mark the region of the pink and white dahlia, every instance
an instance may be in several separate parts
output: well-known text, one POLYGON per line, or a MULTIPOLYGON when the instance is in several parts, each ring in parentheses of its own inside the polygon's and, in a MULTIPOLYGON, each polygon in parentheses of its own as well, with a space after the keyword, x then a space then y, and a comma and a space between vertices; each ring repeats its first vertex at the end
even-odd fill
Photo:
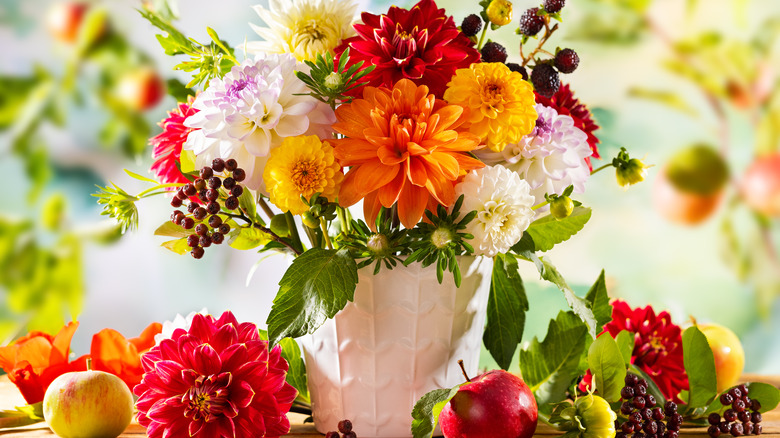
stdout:
POLYGON ((133 390, 140 397, 136 403, 138 423, 147 428, 148 437, 154 438, 187 436, 208 438, 235 437, 278 437, 288 433, 290 425, 286 416, 297 394, 296 390, 286 382, 287 362, 283 359, 278 345, 269 351, 268 342, 261 339, 254 323, 239 324, 231 312, 225 312, 217 321, 211 316, 195 315, 189 330, 176 329, 170 339, 163 340, 142 357, 143 379, 133 390))
POLYGON ((301 135, 315 135, 322 139, 330 137, 330 127, 336 120, 333 110, 327 105, 308 95, 309 90, 305 84, 295 76, 294 71, 308 71, 308 66, 297 62, 291 54, 273 54, 249 59, 235 67, 222 78, 216 78, 211 81, 208 88, 197 97, 192 107, 199 111, 184 122, 185 126, 198 129, 190 134, 183 147, 196 153, 198 166, 209 165, 214 158, 234 158, 246 172, 245 184, 250 188, 265 192, 262 175, 270 150, 280 145, 284 138, 301 135))
POLYGON ((455 186, 455 198, 464 195, 461 217, 472 211, 477 211, 477 216, 466 226, 466 231, 474 236, 471 243, 477 255, 494 256, 499 253, 505 253, 519 240, 534 218, 534 199, 531 195, 528 183, 520 179, 519 175, 501 166, 493 166, 470 171, 461 182, 455 186))
MULTIPOLYGON (((184 120, 198 112, 192 105, 195 97, 190 96, 186 102, 178 103, 177 108, 172 111, 168 112, 168 116, 159 123, 162 132, 149 140, 154 147, 153 152, 154 162, 150 168, 162 183, 185 183, 189 182, 180 169, 180 159, 182 147, 188 136, 194 130, 184 125, 184 120)), ((177 190, 172 187, 168 190, 177 190)))
POLYGON ((500 164, 518 173, 530 186, 536 204, 543 202, 545 194, 560 194, 570 185, 574 185, 574 193, 584 193, 585 183, 590 175, 590 170, 585 158, 590 157, 592 152, 587 141, 586 133, 574 126, 574 121, 570 116, 558 114, 556 110, 540 104, 535 105, 538 116, 535 127, 531 133, 523 137, 519 143, 507 145, 503 151, 498 153, 482 152, 477 154, 489 164, 500 164))

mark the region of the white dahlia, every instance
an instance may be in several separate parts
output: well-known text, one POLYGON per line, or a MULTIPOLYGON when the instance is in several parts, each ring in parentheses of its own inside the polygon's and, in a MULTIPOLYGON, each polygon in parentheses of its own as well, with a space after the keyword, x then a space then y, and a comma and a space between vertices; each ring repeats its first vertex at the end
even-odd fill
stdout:
POLYGON ((322 54, 332 51, 342 40, 351 36, 355 33, 352 26, 357 6, 352 0, 270 0, 268 9, 259 5, 252 7, 268 27, 261 27, 250 23, 254 31, 266 41, 248 41, 244 47, 251 53, 291 53, 300 61, 314 61, 318 53, 322 54))
POLYGON ((533 219, 534 215, 532 208, 534 202, 528 183, 520 179, 519 175, 501 166, 489 166, 468 173, 462 181, 455 186, 456 198, 464 195, 461 217, 472 211, 477 211, 477 215, 467 226, 466 231, 475 237, 471 242, 477 255, 493 256, 499 253, 505 253, 518 241, 533 219))
POLYGON ((184 125, 195 129, 188 137, 182 148, 195 152, 197 166, 209 165, 214 158, 234 158, 247 173, 245 184, 250 188, 265 192, 262 176, 270 150, 280 145, 284 138, 301 135, 315 135, 322 139, 331 137, 331 125, 336 121, 334 112, 329 106, 308 95, 309 90, 305 84, 295 76, 294 71, 308 71, 308 66, 297 62, 290 54, 261 56, 246 60, 241 65, 235 66, 222 79, 216 78, 211 81, 208 88, 197 96, 192 106, 199 111, 185 120, 184 125))
POLYGON ((558 114, 555 109, 539 104, 535 105, 538 116, 535 127, 531 133, 523 137, 519 143, 507 145, 503 151, 498 153, 485 152, 477 153, 485 163, 502 165, 518 173, 529 185, 536 204, 544 202, 544 194, 560 194, 570 185, 574 185, 574 193, 584 193, 585 183, 590 175, 590 170, 584 158, 591 156, 592 152, 587 142, 587 134, 575 126, 571 116, 558 114))
POLYGON ((188 331, 192 323, 192 321, 195 315, 200 314, 206 316, 208 312, 207 308, 203 308, 199 312, 191 311, 186 317, 178 313, 172 321, 167 321, 163 322, 161 332, 154 336, 155 345, 159 345, 162 340, 167 339, 171 339, 175 330, 178 329, 183 329, 188 331))

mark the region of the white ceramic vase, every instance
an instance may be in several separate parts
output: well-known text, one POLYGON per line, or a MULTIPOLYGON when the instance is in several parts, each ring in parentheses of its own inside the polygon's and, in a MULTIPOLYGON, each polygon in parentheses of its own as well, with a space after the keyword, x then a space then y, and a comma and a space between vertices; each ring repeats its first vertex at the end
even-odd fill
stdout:
POLYGON ((477 375, 493 259, 480 257, 462 257, 459 264, 463 274, 461 288, 456 287, 450 273, 445 273, 444 282, 439 285, 434 265, 423 269, 419 263, 397 267, 391 271, 384 268, 375 276, 372 272, 373 266, 360 270, 354 300, 313 334, 302 339, 315 424, 319 432, 336 431, 339 420, 350 419, 358 437, 411 438, 412 408, 418 399, 433 389, 454 387, 465 380, 456 361, 462 359, 469 376, 477 375))

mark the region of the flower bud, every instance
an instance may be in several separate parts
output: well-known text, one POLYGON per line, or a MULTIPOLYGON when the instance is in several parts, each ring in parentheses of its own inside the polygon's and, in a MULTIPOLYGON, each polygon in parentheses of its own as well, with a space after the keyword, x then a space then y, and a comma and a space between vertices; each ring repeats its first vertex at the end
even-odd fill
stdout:
POLYGON ((487 16, 490 22, 498 26, 503 26, 509 24, 512 20, 512 3, 507 0, 492 0, 486 10, 487 16))
POLYGON ((579 398, 574 402, 577 409, 577 414, 580 418, 580 422, 585 429, 580 435, 584 438, 609 438, 614 437, 616 432, 614 423, 617 417, 607 401, 601 397, 590 394, 579 398))
POLYGON ((555 219, 559 220, 564 219, 572 213, 574 206, 572 199, 568 196, 559 196, 553 200, 550 204, 550 212, 555 219))
POLYGON ((642 161, 636 158, 632 158, 627 162, 625 166, 620 166, 616 168, 616 175, 618 183, 621 187, 626 187, 643 181, 647 175, 647 169, 649 166, 645 165, 642 161))
POLYGON ((337 72, 332 72, 327 76, 326 76, 323 82, 324 87, 330 91, 336 92, 340 90, 344 83, 342 76, 337 72))
POLYGON ((310 212, 306 210, 301 216, 303 224, 308 227, 312 229, 318 229, 320 226, 319 220, 310 212))
POLYGON ((373 255, 383 257, 389 254, 390 245, 387 237, 383 234, 374 234, 368 239, 366 247, 371 251, 373 255))
POLYGON ((431 238, 432 242, 436 248, 441 249, 445 247, 451 243, 453 237, 452 233, 449 229, 445 228, 438 228, 432 233, 431 238))

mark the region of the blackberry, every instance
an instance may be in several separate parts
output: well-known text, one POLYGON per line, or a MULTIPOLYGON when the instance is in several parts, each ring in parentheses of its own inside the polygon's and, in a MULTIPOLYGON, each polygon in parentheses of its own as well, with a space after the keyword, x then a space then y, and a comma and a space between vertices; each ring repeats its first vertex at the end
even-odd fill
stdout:
POLYGON ((196 195, 198 191, 192 183, 188 183, 182 189, 184 193, 187 197, 191 197, 196 195))
POLYGON ((221 208, 219 203, 215 201, 210 201, 206 206, 206 210, 209 214, 213 215, 219 213, 219 212, 221 208))
POLYGON ((752 434, 754 430, 754 426, 752 423, 746 422, 747 423, 743 423, 744 433, 746 435, 750 435, 752 434))
POLYGON ((208 247, 211 245, 212 241, 209 235, 204 235, 200 237, 199 242, 200 246, 206 248, 204 247, 208 247))
POLYGON ((207 216, 207 212, 205 208, 201 207, 197 207, 193 214, 194 219, 199 220, 199 221, 203 219, 207 216))
POLYGON ((643 428, 644 432, 651 435, 656 434, 658 430, 657 425, 655 422, 646 422, 643 428))
POLYGON ((751 420, 752 422, 757 424, 762 422, 762 414, 759 412, 753 412, 751 415, 751 420))
POLYGON ((231 158, 225 161, 225 170, 232 172, 233 171, 237 168, 237 162, 236 160, 231 158))
POLYGON ((624 387, 621 391, 621 398, 626 399, 626 400, 633 397, 634 395, 634 388, 632 387, 624 387))
POLYGON ((206 192, 206 199, 209 201, 215 201, 219 198, 219 194, 218 190, 214 189, 208 189, 206 192))
POLYGON ((528 75, 527 71, 524 67, 519 64, 515 63, 508 63, 506 64, 510 71, 511 71, 520 73, 523 79, 524 80, 528 80, 528 75))
POLYGON ((749 391, 748 387, 744 384, 741 384, 736 388, 739 389, 743 396, 747 396, 749 392, 749 391))
POLYGON ((537 15, 539 8, 536 7, 527 9, 521 16, 519 23, 519 30, 521 34, 528 36, 535 36, 544 27, 545 21, 544 17, 537 15))
POLYGON ((731 432, 732 436, 737 437, 743 435, 744 431, 744 426, 740 423, 733 423, 731 426, 731 432))
POLYGON ((200 236, 203 236, 207 234, 209 230, 208 231, 208 226, 205 224, 201 223, 196 226, 195 229, 196 234, 200 236))
POLYGON ((229 177, 228 177, 223 180, 222 184, 225 189, 230 190, 234 187, 236 186, 236 182, 233 178, 229 177))
POLYGON ((170 205, 175 208, 181 207, 183 203, 181 199, 180 198, 176 196, 171 199, 170 205))
POLYGON ((232 175, 233 179, 239 182, 243 181, 246 177, 246 174, 244 170, 240 168, 236 168, 236 169, 232 171, 232 175))
POLYGON ((235 197, 240 197, 243 192, 243 187, 239 185, 235 185, 230 191, 231 195, 235 197))
POLYGON ((749 413, 745 411, 741 411, 737 413, 737 416, 738 420, 744 423, 747 422, 749 422, 751 418, 749 413))
POLYGON ((550 13, 556 13, 560 11, 565 5, 565 0, 544 0, 543 4, 544 10, 550 13))
POLYGON ((633 400, 633 407, 639 410, 641 410, 645 408, 646 402, 643 396, 635 396, 633 400))
POLYGON ((661 408, 660 407, 656 407, 652 409, 652 417, 653 419, 658 421, 662 420, 666 417, 665 416, 661 408))
POLYGON ((209 226, 213 228, 218 228, 223 222, 220 216, 216 215, 212 215, 209 219, 208 222, 209 226))
POLYGON ((200 178, 205 180, 212 177, 214 172, 212 168, 207 166, 203 167, 200 171, 200 178))
POLYGON ((197 191, 204 190, 206 187, 206 182, 205 180, 201 178, 197 178, 193 183, 193 184, 197 191))
POLYGON ((636 394, 641 396, 645 396, 647 393, 647 384, 643 385, 641 384, 641 380, 640 383, 636 386, 635 391, 636 394))
POLYGON ((194 227, 195 223, 194 219, 190 217, 185 217, 180 223, 181 226, 185 229, 191 229, 194 227))
POLYGON ((737 412, 741 412, 745 411, 746 406, 744 401, 741 399, 736 399, 732 404, 733 409, 737 412))
POLYGON ((756 424, 754 427, 754 434, 757 435, 761 435, 763 431, 763 426, 760 424, 756 424))
POLYGON ((671 401, 667 401, 664 406, 664 413, 668 416, 672 415, 677 412, 677 406, 675 402, 671 401))
POLYGON ((721 433, 721 431, 718 426, 712 425, 710 425, 707 431, 709 436, 713 438, 717 438, 721 433))
POLYGON ((200 205, 196 204, 198 203, 192 202, 188 205, 187 209, 189 213, 193 213, 198 207, 200 205))
POLYGON ((727 434, 725 433, 730 433, 730 425, 729 423, 725 421, 721 421, 718 425, 719 428, 721 432, 722 433, 727 434))
POLYGON ((482 29, 483 23, 482 19, 476 14, 472 14, 464 18, 461 25, 461 32, 465 35, 469 37, 477 35, 482 29))
POLYGON ((560 73, 568 74, 574 72, 577 68, 580 60, 578 54, 573 50, 568 48, 564 48, 557 53, 554 60, 554 64, 560 73))
POLYGON ((212 162, 212 166, 213 171, 218 172, 220 172, 224 171, 225 167, 225 163, 223 159, 221 158, 215 158, 212 162))
POLYGON ((212 232, 211 239, 213 244, 217 245, 221 244, 224 240, 224 235, 218 232, 214 232, 213 234, 212 232))
POLYGON ((534 86, 536 92, 545 97, 550 98, 557 92, 560 86, 560 81, 558 73, 550 64, 537 64, 533 69, 531 75, 531 81, 534 86))
POLYGON ((203 248, 198 246, 193 248, 190 253, 191 254, 193 258, 198 259, 202 258, 205 252, 203 248))
POLYGON ((633 374, 627 374, 625 378, 624 382, 626 386, 634 386, 638 383, 639 379, 639 377, 633 374))
POLYGON ((353 426, 350 420, 346 419, 344 420, 339 421, 338 425, 338 429, 341 433, 346 434, 352 431, 353 426))
POLYGON ((761 409, 761 405, 759 401, 754 399, 752 400, 751 401, 751 409, 754 411, 760 411, 761 409))
POLYGON ((621 426, 621 429, 623 433, 629 434, 634 432, 635 427, 633 423, 629 421, 625 421, 621 426))
POLYGON ((199 236, 195 234, 192 234, 188 236, 187 241, 187 245, 192 248, 197 247, 199 242, 199 236))
POLYGON ((719 400, 721 404, 725 406, 730 405, 732 404, 734 400, 733 396, 728 393, 724 393, 720 396, 719 400))
POLYGON ((211 189, 218 189, 222 186, 222 182, 221 178, 215 176, 208 179, 208 187, 211 189))
POLYGON ((507 58, 507 53, 505 47, 498 43, 490 41, 491 42, 486 43, 481 50, 481 56, 483 62, 493 62, 504 63, 507 58))
POLYGON ((734 400, 740 399, 742 397, 742 393, 740 389, 738 387, 734 387, 729 390, 728 394, 732 396, 734 400))
POLYGON ((218 227, 218 232, 224 235, 229 233, 231 228, 229 227, 231 226, 226 223, 224 223, 218 227))
POLYGON ((189 197, 184 193, 183 189, 179 189, 176 193, 175 198, 177 198, 182 201, 186 200, 189 197))
POLYGON ((731 409, 727 409, 723 414, 723 419, 728 422, 732 422, 736 420, 737 418, 737 413, 735 410, 731 409))
POLYGON ((179 210, 174 210, 171 215, 171 222, 178 225, 185 216, 183 212, 179 210))
POLYGON ((717 425, 720 423, 721 419, 720 415, 718 413, 714 412, 708 416, 708 423, 712 425, 717 425))
POLYGON ((239 201, 237 197, 231 196, 225 200, 224 205, 228 210, 234 210, 239 207, 239 201))
POLYGON ((645 394, 645 398, 647 406, 648 407, 652 408, 656 406, 657 403, 653 395, 651 394, 647 394, 646 396, 645 394))

